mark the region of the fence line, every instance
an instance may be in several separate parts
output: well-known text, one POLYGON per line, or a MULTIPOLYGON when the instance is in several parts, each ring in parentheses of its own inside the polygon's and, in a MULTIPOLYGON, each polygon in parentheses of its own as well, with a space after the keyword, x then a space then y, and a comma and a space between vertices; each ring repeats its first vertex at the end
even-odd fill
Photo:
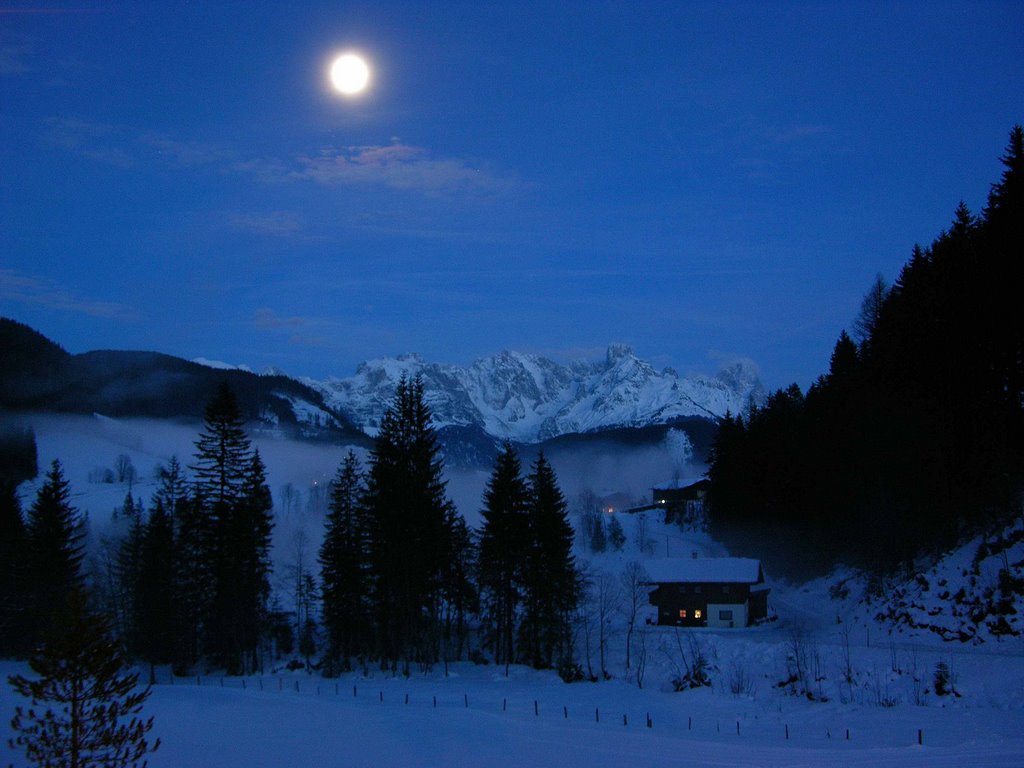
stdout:
MULTIPOLYGON (((194 685, 198 687, 209 687, 212 681, 219 683, 219 687, 254 692, 274 692, 274 685, 266 685, 265 678, 277 681, 276 692, 285 692, 285 680, 293 676, 277 675, 231 678, 223 676, 209 676, 195 675, 194 685), (248 682, 255 682, 251 689, 248 682)), ((496 700, 492 710, 488 702, 474 701, 474 708, 480 711, 494 711, 528 717, 531 703, 534 718, 541 718, 540 699, 525 699, 518 710, 506 695, 500 699, 500 707, 496 700)), ((432 693, 421 700, 410 696, 409 692, 403 690, 400 703, 402 707, 426 705, 433 709, 447 709, 458 708, 458 693, 450 693, 447 698, 432 693)), ((721 720, 709 718, 703 721, 705 732, 700 734, 699 723, 692 714, 686 716, 686 733, 706 737, 710 735, 709 729, 714 721, 714 734, 721 737, 721 720)), ((287 690, 299 694, 322 696, 321 685, 313 682, 320 679, 309 677, 310 686, 302 687, 303 678, 294 677, 287 690)), ((154 679, 154 685, 175 685, 190 684, 193 678, 176 677, 172 674, 164 680, 154 679)), ((377 705, 394 706, 398 698, 385 700, 384 689, 378 689, 377 705)), ((573 720, 571 708, 566 704, 561 704, 562 721, 573 720)), ((351 691, 352 700, 366 702, 365 698, 361 698, 358 683, 353 683, 351 691)), ((742 719, 736 719, 735 724, 735 737, 726 736, 726 738, 743 738, 744 732, 741 728, 742 719)), ((649 710, 642 719, 642 725, 653 730, 654 722, 649 710)), ((783 722, 782 740, 791 740, 791 731, 789 722, 783 722)), ((923 729, 917 728, 912 743, 924 745, 923 729)), ((463 692, 461 697, 462 709, 470 708, 468 692, 463 692)), ((621 712, 622 727, 630 727, 629 712, 621 712)), ((594 707, 594 723, 601 724, 601 706, 594 707)), ((846 742, 852 742, 851 728, 845 727, 841 732, 846 742)), ((557 718, 557 707, 544 708, 549 718, 557 718)), ((334 682, 334 698, 341 698, 340 682, 334 682)), ((825 727, 823 739, 832 740, 831 727, 825 727)), ((587 718, 576 716, 580 722, 586 722, 587 718)), ((766 722, 762 726, 767 729, 771 725, 766 722)))

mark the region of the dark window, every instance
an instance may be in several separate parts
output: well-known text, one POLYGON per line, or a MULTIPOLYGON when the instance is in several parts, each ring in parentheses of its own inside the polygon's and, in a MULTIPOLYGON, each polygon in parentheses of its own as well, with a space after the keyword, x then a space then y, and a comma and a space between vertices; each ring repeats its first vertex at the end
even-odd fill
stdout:
POLYGON ((731 621, 733 618, 733 610, 719 610, 719 620, 724 621, 731 621))
POLYGON ((722 593, 727 594, 729 594, 730 590, 730 589, 729 585, 723 585, 722 588, 722 593))
POLYGON ((695 594, 696 593, 701 593, 702 589, 701 585, 695 585, 693 589, 695 594))

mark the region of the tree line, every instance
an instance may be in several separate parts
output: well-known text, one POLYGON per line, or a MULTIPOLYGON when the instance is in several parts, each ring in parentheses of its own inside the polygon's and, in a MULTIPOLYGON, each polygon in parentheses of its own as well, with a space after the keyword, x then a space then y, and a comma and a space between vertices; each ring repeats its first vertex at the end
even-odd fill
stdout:
MULTIPOLYGON (((322 667, 326 675, 372 664, 400 672, 489 652, 500 663, 523 662, 542 668, 573 664, 572 620, 582 587, 571 552, 573 533, 551 464, 541 455, 525 479, 511 445, 502 450, 484 498, 484 526, 473 532, 446 495, 442 460, 420 380, 401 380, 364 470, 353 451, 343 458, 333 479, 319 560, 319 583, 303 570, 295 597, 300 651, 309 658, 323 636, 322 667), (316 599, 323 626, 316 626, 316 599)), ((71 490, 59 460, 52 463, 26 515, 12 484, 3 485, 0 504, 0 655, 26 655, 59 621, 68 596, 87 589, 92 607, 106 616, 127 654, 151 665, 170 665, 180 675, 205 667, 243 675, 260 669, 277 646, 291 648, 293 635, 288 616, 271 598, 273 505, 262 458, 250 443, 233 391, 225 384, 208 404, 191 465, 183 467, 175 457, 162 470, 148 507, 129 492, 119 511, 122 533, 106 541, 88 569, 85 560, 87 521, 71 505, 71 490)))
POLYGON ((951 226, 926 249, 917 245, 892 286, 879 276, 866 294, 850 335, 844 329, 836 342, 828 370, 805 393, 795 384, 771 394, 765 405, 742 415, 728 415, 721 423, 710 461, 712 535, 733 546, 759 552, 796 575, 822 572, 841 560, 884 574, 922 554, 942 550, 981 528, 999 525, 1020 514, 1024 480, 1024 327, 1020 312, 1020 272, 1024 258, 1024 133, 1019 125, 1012 130, 1000 180, 992 186, 985 209, 977 217, 961 202, 951 226))

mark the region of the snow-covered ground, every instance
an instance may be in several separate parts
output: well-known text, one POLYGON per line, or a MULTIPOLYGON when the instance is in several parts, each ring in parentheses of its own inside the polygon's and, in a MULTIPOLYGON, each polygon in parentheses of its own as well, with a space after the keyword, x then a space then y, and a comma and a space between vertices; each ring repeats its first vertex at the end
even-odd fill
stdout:
MULTIPOLYGON (((500 668, 455 664, 446 678, 441 668, 407 678, 383 675, 326 680, 299 672, 242 679, 210 677, 169 682, 165 675, 145 707, 163 744, 150 761, 151 766, 246 766, 620 766, 632 764, 706 766, 1019 766, 1024 764, 1024 718, 1020 709, 969 704, 916 706, 904 702, 891 707, 818 703, 762 690, 753 696, 737 696, 716 688, 677 693, 633 686, 619 679, 598 683, 563 684, 554 674, 514 667, 507 679, 500 668)), ((1010 660, 990 658, 961 668, 965 688, 993 675, 1010 660)), ((768 639, 752 640, 739 633, 729 640, 718 639, 719 648, 751 650, 768 639)), ((16 703, 10 689, 0 690, 0 709, 7 719, 16 703)), ((0 744, 0 763, 22 765, 18 754, 0 744)), ((1000 687, 1021 683, 1021 659, 1011 662, 1014 673, 1000 687)), ((0 672, 24 671, 20 665, 3 663, 0 672)))
MULTIPOLYGON (((565 684, 553 673, 513 667, 508 678, 502 668, 461 663, 397 678, 376 670, 335 680, 269 666, 262 677, 173 680, 164 669, 146 708, 164 745, 150 760, 150 766, 550 766, 694 765, 699 766, 1019 766, 1024 765, 1024 639, 980 631, 966 642, 947 640, 927 624, 961 620, 940 596, 965 591, 964 605, 993 587, 992 567, 1021 561, 1021 543, 1005 532, 985 543, 973 542, 903 584, 888 585, 881 598, 863 603, 864 579, 849 572, 795 587, 769 578, 774 621, 744 630, 680 630, 644 626, 641 640, 647 656, 641 688, 637 680, 637 644, 631 670, 625 667, 625 618, 613 610, 607 624, 606 681, 565 684), (697 650, 707 659, 710 687, 674 692, 671 680, 697 650), (948 669, 954 694, 938 696, 933 682, 940 662, 948 669), (794 656, 802 656, 806 682, 791 683, 794 656)), ((124 485, 87 482, 95 465, 110 466, 119 452, 127 453, 141 474, 133 492, 147 500, 153 488, 152 467, 175 453, 187 465, 196 426, 89 419, 37 422, 41 466, 57 455, 64 461, 79 505, 91 512, 95 528, 124 497, 124 485)), ((257 437, 269 471, 278 511, 278 563, 286 561, 295 531, 305 530, 315 548, 323 520, 312 489, 332 476, 344 449, 257 437), (287 509, 282 506, 283 486, 291 482, 301 492, 287 509)), ((627 564, 727 554, 709 537, 662 524, 653 514, 620 516, 627 542, 622 552, 589 553, 580 545, 577 555, 593 575, 613 587, 627 564)), ((486 473, 468 479, 456 498, 473 524, 486 473)), ((583 635, 578 638, 582 666, 600 672, 597 629, 592 627, 588 660, 583 635)), ((5 729, 16 703, 9 687, 0 684, 0 721, 5 729)), ((24 764, 1 738, 0 765, 24 764)), ((0 673, 25 672, 24 665, 4 661, 0 673)))

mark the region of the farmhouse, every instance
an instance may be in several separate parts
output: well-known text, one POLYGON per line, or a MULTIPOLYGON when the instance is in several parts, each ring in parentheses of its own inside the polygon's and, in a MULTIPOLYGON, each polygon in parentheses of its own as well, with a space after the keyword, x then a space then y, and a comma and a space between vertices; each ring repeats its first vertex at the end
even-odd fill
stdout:
POLYGON ((650 592, 649 601, 657 610, 656 624, 692 627, 710 627, 719 628, 744 627, 767 616, 767 600, 769 589, 765 583, 763 571, 759 560, 746 558, 724 557, 696 557, 690 558, 668 558, 649 561, 644 564, 649 576, 648 585, 655 588, 650 592))

